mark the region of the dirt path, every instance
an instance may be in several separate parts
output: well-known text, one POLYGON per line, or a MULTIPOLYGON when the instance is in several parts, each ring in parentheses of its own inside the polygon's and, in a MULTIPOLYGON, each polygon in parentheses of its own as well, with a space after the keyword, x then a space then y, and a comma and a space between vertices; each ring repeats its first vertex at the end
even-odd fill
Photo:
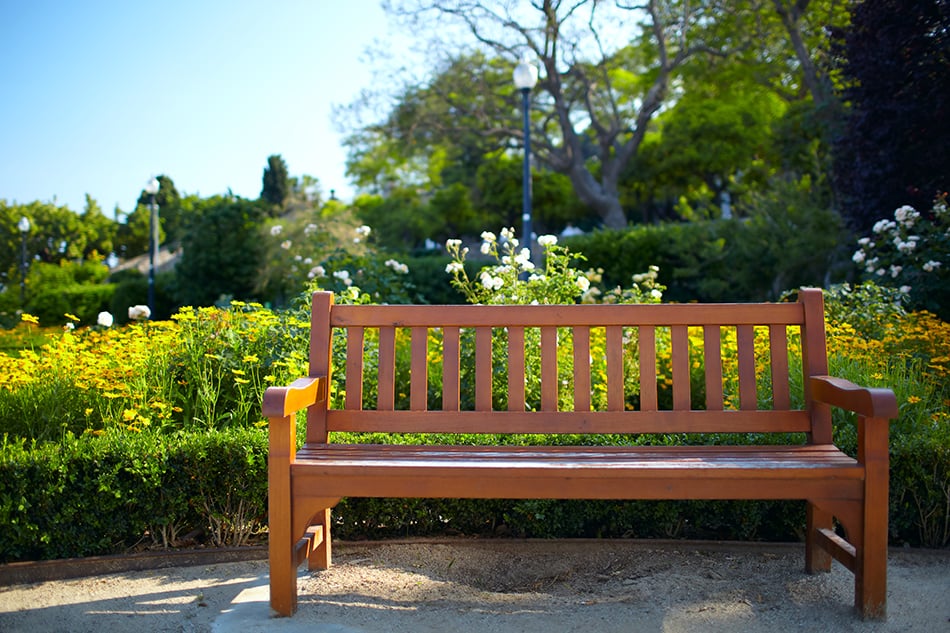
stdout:
POLYGON ((336 563, 330 571, 310 575, 301 569, 299 613, 292 619, 272 619, 267 604, 267 569, 264 561, 119 574, 0 588, 0 631, 101 631, 139 633, 147 631, 307 631, 328 633, 436 631, 441 632, 517 631, 526 633, 571 631, 612 632, 773 632, 777 631, 950 632, 950 552, 891 551, 888 622, 861 622, 852 616, 853 582, 851 574, 836 564, 832 574, 804 575, 802 546, 659 543, 639 541, 461 541, 336 545, 336 563))

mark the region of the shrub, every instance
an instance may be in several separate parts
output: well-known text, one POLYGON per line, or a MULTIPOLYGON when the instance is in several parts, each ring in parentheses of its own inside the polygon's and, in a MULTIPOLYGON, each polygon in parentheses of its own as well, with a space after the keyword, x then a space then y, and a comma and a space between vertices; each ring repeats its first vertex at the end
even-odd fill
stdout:
POLYGON ((199 528, 212 545, 243 545, 263 528, 266 504, 266 432, 256 429, 236 431, 170 435, 116 432, 65 436, 59 443, 36 444, 5 438, 0 445, 0 520, 6 528, 0 532, 0 561, 59 558, 124 552, 144 544, 174 545, 181 534, 199 528))
POLYGON ((899 289, 916 308, 929 310, 944 319, 950 318, 950 216, 945 195, 937 198, 928 214, 924 216, 912 207, 905 205, 894 211, 893 219, 880 219, 874 226, 871 235, 860 238, 852 259, 867 279, 899 289))

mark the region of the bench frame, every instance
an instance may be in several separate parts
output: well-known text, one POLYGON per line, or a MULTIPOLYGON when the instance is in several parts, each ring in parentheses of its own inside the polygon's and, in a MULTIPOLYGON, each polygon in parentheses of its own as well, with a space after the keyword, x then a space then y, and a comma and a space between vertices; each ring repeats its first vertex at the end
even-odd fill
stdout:
POLYGON ((833 557, 855 574, 855 609, 863 618, 882 619, 886 616, 888 509, 888 421, 899 414, 894 394, 888 389, 867 389, 827 375, 823 299, 819 289, 801 289, 797 303, 573 306, 335 306, 331 292, 313 294, 309 376, 264 392, 263 412, 270 422, 269 475, 270 606, 280 615, 291 616, 297 609, 297 566, 306 559, 310 570, 327 568, 331 565, 330 510, 342 497, 556 498, 589 499, 802 499, 806 501, 805 568, 808 573, 829 571, 833 557), (477 447, 346 445, 328 443, 332 431, 528 433, 805 432, 808 443, 794 446, 585 447, 477 447), (737 328, 739 409, 723 407, 720 345, 704 345, 707 409, 694 411, 690 406, 688 329, 701 325, 707 340, 718 340, 722 326, 737 328), (591 411, 589 334, 592 327, 606 328, 607 411, 591 411), (774 409, 759 411, 755 389, 754 327, 769 326, 774 409), (406 411, 394 409, 396 328, 408 328, 412 332, 411 403, 406 411), (541 410, 525 411, 525 327, 541 328, 541 410), (573 329, 574 411, 558 411, 556 344, 563 328, 573 329), (623 328, 638 328, 640 411, 625 411, 623 389, 623 328), (492 329, 507 329, 509 410, 492 410, 492 329), (655 328, 669 328, 672 346, 673 410, 657 407, 655 328), (434 327, 443 330, 443 405, 437 412, 427 409, 427 334, 434 327), (329 409, 332 336, 341 327, 347 329, 346 400, 343 409, 329 409), (379 327, 378 401, 375 410, 363 410, 362 395, 364 332, 379 327), (787 327, 800 327, 805 409, 793 411, 789 404, 787 327), (856 460, 845 455, 832 445, 831 406, 855 412, 859 441, 856 460), (463 328, 476 329, 474 385, 460 385, 458 332, 463 328), (297 452, 295 414, 307 410, 306 441, 297 452), (475 411, 461 411, 459 393, 474 386, 475 411), (835 531, 835 521, 845 530, 847 540, 835 531))

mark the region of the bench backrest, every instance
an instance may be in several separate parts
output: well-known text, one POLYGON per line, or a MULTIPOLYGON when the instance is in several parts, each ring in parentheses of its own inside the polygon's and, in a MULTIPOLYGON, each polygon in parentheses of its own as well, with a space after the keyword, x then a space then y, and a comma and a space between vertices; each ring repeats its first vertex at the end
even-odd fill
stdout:
POLYGON ((334 346, 338 355, 345 349, 345 380, 336 375, 338 396, 328 411, 314 409, 308 415, 308 442, 325 442, 329 431, 408 433, 634 433, 805 432, 814 443, 831 443, 830 414, 811 405, 807 377, 827 374, 822 293, 819 289, 802 289, 795 303, 511 306, 334 305, 332 293, 314 293, 309 367, 311 376, 330 376, 334 346))

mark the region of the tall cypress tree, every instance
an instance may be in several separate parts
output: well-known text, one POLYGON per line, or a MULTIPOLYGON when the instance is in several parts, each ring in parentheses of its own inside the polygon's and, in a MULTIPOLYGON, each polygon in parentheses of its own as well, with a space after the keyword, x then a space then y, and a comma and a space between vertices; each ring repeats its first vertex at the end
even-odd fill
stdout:
POLYGON ((290 188, 287 166, 282 157, 278 154, 269 156, 267 160, 268 164, 263 173, 263 184, 261 194, 262 199, 274 205, 282 206, 289 194, 290 188))

